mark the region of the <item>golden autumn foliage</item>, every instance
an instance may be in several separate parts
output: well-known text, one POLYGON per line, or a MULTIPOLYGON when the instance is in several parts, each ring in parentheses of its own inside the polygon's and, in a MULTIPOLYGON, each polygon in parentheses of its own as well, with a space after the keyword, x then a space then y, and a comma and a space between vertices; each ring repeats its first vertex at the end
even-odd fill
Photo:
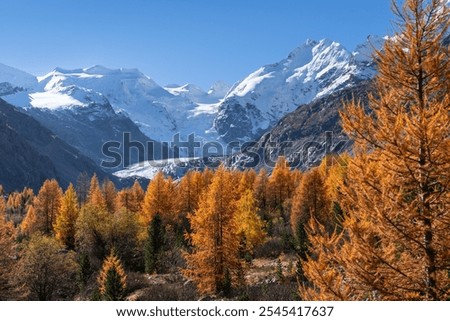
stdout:
POLYGON ((200 293, 210 294, 217 293, 224 291, 233 284, 239 281, 241 265, 239 257, 239 237, 237 234, 237 223, 234 218, 235 204, 234 193, 233 191, 234 187, 230 183, 232 174, 223 167, 220 167, 215 173, 211 184, 201 200, 197 211, 188 216, 192 230, 189 239, 193 247, 192 252, 185 255, 187 263, 187 268, 183 272, 186 276, 195 282, 200 293))
POLYGON ((20 230, 22 234, 27 235, 31 235, 36 232, 38 231, 37 219, 36 212, 33 205, 29 205, 27 213, 20 225, 20 230))
POLYGON ((27 291, 28 298, 42 301, 54 299, 56 295, 64 299, 64 295, 70 295, 74 284, 70 283, 74 276, 76 269, 75 255, 72 251, 66 252, 59 242, 52 237, 43 235, 40 233, 35 233, 25 245, 25 248, 21 254, 17 276, 18 281, 27 291))
POLYGON ((104 233, 103 238, 105 242, 107 250, 112 249, 121 257, 122 263, 126 266, 131 266, 135 261, 136 254, 140 252, 139 247, 138 236, 140 228, 135 213, 126 210, 122 208, 111 214, 108 218, 106 222, 103 222, 104 227, 101 231, 104 233))
POLYGON ((69 250, 75 250, 75 226, 79 211, 77 197, 76 192, 74 186, 70 184, 63 197, 61 204, 60 210, 56 218, 56 221, 54 227, 55 235, 56 239, 61 241, 69 250))
POLYGON ((125 296, 127 283, 127 277, 120 261, 118 257, 112 251, 109 256, 105 258, 99 275, 97 281, 99 285, 99 291, 103 299, 109 301, 114 301, 123 300, 125 296))
POLYGON ((285 157, 280 156, 270 177, 268 183, 268 199, 271 209, 279 212, 279 213, 283 218, 287 215, 285 207, 285 202, 292 197, 294 190, 295 183, 291 174, 290 167, 285 157))
POLYGON ((154 216, 158 213, 163 219, 163 221, 169 221, 173 219, 173 182, 165 179, 163 172, 158 172, 149 184, 146 192, 139 217, 140 223, 146 228, 154 216))
POLYGON ((183 177, 178 185, 176 189, 176 211, 179 215, 184 216, 195 211, 198 207, 199 200, 200 196, 207 186, 204 181, 201 172, 197 171, 189 171, 183 177))
MULTIPOLYGON (((0 194, 0 216, 4 218, 6 217, 6 202, 2 194, 0 194)), ((1 188, 2 188, 1 184, 0 187, 1 188)))
POLYGON ((10 298, 11 284, 11 279, 15 272, 14 265, 15 267, 15 259, 14 261, 16 244, 15 243, 15 232, 13 224, 5 220, 5 210, 6 206, 3 197, 0 197, 0 266, 0 300, 5 300, 10 298))
POLYGON ((90 187, 89 189, 87 203, 91 206, 97 207, 101 209, 106 210, 108 209, 108 205, 106 201, 102 191, 97 177, 95 173, 90 182, 90 187))
POLYGON ((35 196, 33 190, 25 187, 21 192, 14 192, 9 195, 7 200, 6 209, 6 216, 8 220, 12 220, 17 225, 23 218, 27 214, 29 206, 32 205, 35 196))
POLYGON ((101 190, 102 190, 103 196, 105 202, 106 210, 110 213, 114 213, 117 209, 117 203, 116 199, 117 195, 117 191, 115 186, 113 182, 107 179, 106 178, 104 182, 103 182, 101 190))
POLYGON ((382 51, 377 53, 379 72, 375 85, 375 92, 369 99, 369 111, 355 101, 347 104, 342 115, 344 129, 355 142, 355 158, 348 163, 346 183, 340 187, 342 208, 345 214, 342 233, 326 237, 319 226, 311 226, 313 260, 309 260, 304 269, 308 279, 315 285, 301 288, 301 295, 303 299, 386 300, 447 300, 450 296, 449 277, 450 247, 450 85, 449 46, 442 44, 450 23, 449 8, 444 1, 407 0, 402 8, 394 4, 400 30, 394 37, 386 41, 382 51))
POLYGON ((248 189, 242 193, 240 199, 236 203, 236 210, 234 216, 237 228, 236 232, 240 237, 241 240, 245 240, 246 251, 252 253, 254 248, 264 242, 267 235, 264 229, 265 227, 264 221, 257 215, 258 210, 252 191, 248 189))
POLYGON ((135 213, 139 213, 141 210, 141 205, 144 199, 145 193, 138 181, 136 180, 131 188, 125 189, 118 192, 117 197, 117 209, 124 208, 129 211, 135 213))
MULTIPOLYGON (((0 195, 0 217, 4 218, 2 219, 6 218, 6 202, 3 196, 4 195, 0 195)), ((1 184, 0 187, 1 188, 2 188, 1 184)))
POLYGON ((107 244, 106 237, 108 233, 108 223, 112 216, 103 208, 91 205, 89 204, 84 205, 80 210, 76 223, 75 241, 77 252, 82 253, 89 254, 92 259, 102 260, 108 252, 106 248, 107 244))
POLYGON ((53 234, 53 227, 55 223, 57 216, 61 206, 61 202, 63 194, 62 190, 58 183, 54 178, 50 180, 46 180, 40 190, 34 202, 34 206, 36 213, 36 225, 38 230, 48 235, 53 234))
POLYGON ((297 188, 293 197, 292 204, 290 222, 294 234, 299 222, 305 224, 312 218, 319 221, 323 224, 330 225, 330 203, 328 199, 323 176, 317 167, 304 174, 300 184, 297 188))
POLYGON ((242 195, 243 194, 248 190, 254 191, 253 190, 254 186, 257 175, 256 171, 254 169, 250 169, 243 172, 239 182, 238 189, 238 194, 242 195))
POLYGON ((323 177, 327 195, 328 199, 333 202, 339 202, 341 193, 341 188, 345 183, 348 164, 351 160, 351 156, 347 153, 343 153, 339 155, 326 156, 322 161, 319 167, 319 170, 323 177))
POLYGON ((117 254, 121 256, 125 264, 130 264, 137 251, 138 242, 137 238, 139 230, 139 225, 135 213, 128 211, 124 208, 113 213, 109 213, 104 209, 87 204, 81 208, 75 226, 75 242, 77 251, 80 253, 88 254, 91 260, 94 265, 103 259, 107 253, 114 249, 117 254))

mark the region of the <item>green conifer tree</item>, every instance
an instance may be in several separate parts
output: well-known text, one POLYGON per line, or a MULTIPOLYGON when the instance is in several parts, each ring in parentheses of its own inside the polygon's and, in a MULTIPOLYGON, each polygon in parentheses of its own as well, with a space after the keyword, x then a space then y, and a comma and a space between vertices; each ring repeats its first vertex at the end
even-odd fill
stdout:
POLYGON ((162 219, 160 215, 156 214, 152 220, 148 229, 148 237, 145 244, 144 254, 145 256, 145 272, 151 274, 157 272, 157 264, 161 254, 164 244, 164 229, 162 219))

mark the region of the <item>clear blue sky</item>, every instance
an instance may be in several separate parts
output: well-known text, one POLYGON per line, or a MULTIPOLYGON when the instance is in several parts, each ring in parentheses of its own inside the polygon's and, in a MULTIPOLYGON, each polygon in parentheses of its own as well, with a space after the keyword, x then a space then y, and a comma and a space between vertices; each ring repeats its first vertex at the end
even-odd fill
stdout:
POLYGON ((162 85, 170 83, 194 83, 206 89, 214 80, 223 80, 231 84, 263 65, 281 60, 292 50, 308 38, 317 40, 328 38, 339 42, 351 50, 370 34, 384 35, 392 31, 392 15, 390 9, 390 0, 192 0, 111 0, 107 1, 93 0, 0 0, 0 62, 41 76, 57 66, 64 68, 79 68, 99 64, 113 68, 137 68, 162 85))

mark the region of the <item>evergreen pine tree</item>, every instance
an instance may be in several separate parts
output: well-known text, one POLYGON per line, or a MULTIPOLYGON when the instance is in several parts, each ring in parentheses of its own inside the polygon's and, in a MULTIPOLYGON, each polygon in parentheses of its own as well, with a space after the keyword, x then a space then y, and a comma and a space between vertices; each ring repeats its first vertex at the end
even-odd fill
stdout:
POLYGON ((79 285, 80 290, 83 291, 87 284, 89 279, 93 272, 88 254, 83 252, 83 253, 79 254, 77 262, 78 264, 78 269, 77 278, 79 285))
POLYGON ((145 263, 145 272, 151 274, 157 272, 158 261, 162 252, 164 244, 164 229, 162 220, 160 215, 156 214, 153 218, 148 228, 148 235, 147 239, 145 243, 144 253, 145 263))

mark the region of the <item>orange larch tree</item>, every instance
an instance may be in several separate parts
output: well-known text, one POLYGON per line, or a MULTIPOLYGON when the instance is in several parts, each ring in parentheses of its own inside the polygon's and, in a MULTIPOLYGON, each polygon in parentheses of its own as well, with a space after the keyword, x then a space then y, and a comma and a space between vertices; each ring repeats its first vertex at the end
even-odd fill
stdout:
POLYGON ((184 271, 185 275, 196 283, 199 291, 208 294, 226 292, 229 287, 237 282, 241 273, 241 266, 239 256, 239 237, 237 233, 237 224, 234 218, 235 205, 234 188, 231 184, 231 173, 221 166, 215 173, 211 184, 201 200, 197 211, 188 216, 192 230, 189 239, 193 247, 192 252, 185 255, 188 267, 184 271))
POLYGON ((14 258, 16 254, 15 247, 16 249, 15 234, 14 225, 10 222, 6 221, 5 214, 5 210, 6 206, 3 197, 0 197, 0 266, 0 300, 11 299, 12 278, 15 272, 14 266, 15 262, 14 258))
POLYGON ((75 226, 79 211, 78 205, 78 201, 76 193, 74 186, 70 184, 64 195, 59 212, 56 218, 56 221, 54 226, 55 234, 56 239, 60 240, 69 250, 75 250, 75 226))
POLYGON ((294 191, 295 182, 293 180, 291 173, 290 167, 288 162, 284 156, 280 156, 270 177, 269 176, 268 193, 268 198, 271 209, 276 212, 287 221, 288 216, 289 213, 286 212, 286 206, 285 202, 291 198, 294 191))
POLYGON ((105 179, 103 183, 101 188, 105 202, 106 208, 109 213, 114 213, 117 209, 117 203, 116 199, 117 195, 117 191, 114 183, 108 179, 105 179))
POLYGON ((107 210, 107 204, 103 193, 100 187, 100 185, 96 174, 94 174, 91 179, 90 184, 88 195, 87 203, 91 206, 97 207, 103 209, 103 210, 107 210))
POLYGON ((173 199, 174 195, 170 192, 173 187, 171 186, 172 182, 165 179, 163 172, 158 172, 152 180, 148 186, 143 202, 142 209, 139 216, 139 220, 143 227, 147 228, 150 222, 155 215, 158 214, 162 217, 164 222, 170 221, 172 219, 173 205, 173 199))
POLYGON ((394 3, 394 11, 398 18, 399 32, 385 42, 383 49, 377 55, 379 73, 376 79, 374 94, 370 96, 368 110, 355 101, 347 104, 342 116, 344 130, 355 141, 354 150, 355 157, 348 164, 346 185, 342 186, 342 205, 345 215, 342 233, 326 238, 320 229, 312 229, 313 257, 305 267, 305 273, 315 286, 302 288, 301 295, 307 299, 446 300, 450 297, 449 277, 450 263, 450 85, 449 45, 444 43, 450 21, 448 4, 441 0, 406 0, 402 7, 394 3))
POLYGON ((58 183, 54 178, 50 180, 46 180, 40 190, 34 202, 34 206, 36 213, 37 222, 38 230, 46 234, 52 234, 57 215, 60 209, 63 193, 61 188, 58 183))

